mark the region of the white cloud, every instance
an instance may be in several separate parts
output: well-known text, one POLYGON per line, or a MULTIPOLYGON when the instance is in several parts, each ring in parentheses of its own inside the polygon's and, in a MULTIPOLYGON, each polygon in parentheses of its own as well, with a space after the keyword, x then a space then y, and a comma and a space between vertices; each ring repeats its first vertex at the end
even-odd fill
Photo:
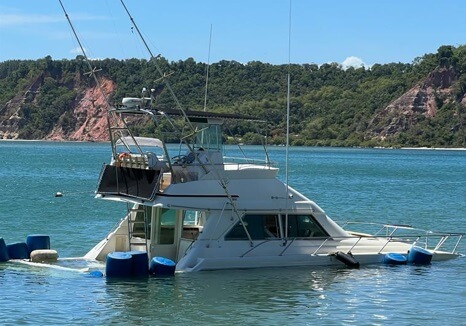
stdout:
POLYGON ((347 69, 350 67, 359 68, 363 67, 367 67, 367 66, 360 58, 353 56, 349 56, 351 57, 348 57, 343 61, 341 65, 342 65, 343 69, 347 69))
MULTIPOLYGON (((70 50, 71 55, 72 54, 81 55, 83 54, 81 48, 79 47, 77 47, 70 50)), ((88 51, 85 49, 84 47, 84 51, 88 51)))

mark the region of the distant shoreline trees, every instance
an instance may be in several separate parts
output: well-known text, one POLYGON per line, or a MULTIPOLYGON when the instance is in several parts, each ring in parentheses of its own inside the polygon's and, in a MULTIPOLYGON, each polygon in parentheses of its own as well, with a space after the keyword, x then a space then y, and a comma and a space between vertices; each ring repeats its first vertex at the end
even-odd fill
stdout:
MULTIPOLYGON (((466 113, 462 103, 466 88, 466 47, 441 46, 436 54, 427 54, 409 63, 374 64, 370 69, 364 67, 343 69, 340 64, 294 64, 290 65, 291 81, 291 144, 314 146, 409 146, 446 147, 465 146, 463 117, 466 113), (375 115, 415 85, 426 79, 438 67, 453 67, 456 75, 453 84, 453 98, 443 98, 440 91, 436 97, 437 113, 434 117, 426 118, 420 115, 417 122, 388 139, 368 136, 367 129, 375 115)), ((72 112, 82 91, 94 83, 85 75, 87 68, 81 55, 72 60, 54 60, 49 56, 38 60, 11 60, 0 63, 0 119, 8 119, 13 100, 17 102, 21 122, 18 126, 20 137, 26 139, 42 139, 57 125, 70 132, 77 121, 72 112)), ((223 60, 210 65, 209 90, 207 105, 209 111, 236 113, 261 117, 267 124, 268 143, 282 145, 285 138, 286 76, 288 69, 287 65, 275 65, 254 61, 244 64, 234 61, 223 60)), ((119 60, 115 59, 104 59, 92 63, 101 70, 98 75, 112 80, 118 86, 110 99, 119 103, 123 97, 139 97, 142 87, 155 89, 157 107, 175 107, 152 62, 138 59, 119 60)), ((187 109, 203 110, 206 64, 197 62, 191 58, 171 62, 159 56, 158 63, 166 73, 170 73, 170 82, 176 95, 187 109)), ((228 124, 233 137, 247 144, 255 144, 264 140, 253 123, 228 124)), ((154 128, 147 125, 136 126, 138 134, 149 136, 154 133, 154 128)))

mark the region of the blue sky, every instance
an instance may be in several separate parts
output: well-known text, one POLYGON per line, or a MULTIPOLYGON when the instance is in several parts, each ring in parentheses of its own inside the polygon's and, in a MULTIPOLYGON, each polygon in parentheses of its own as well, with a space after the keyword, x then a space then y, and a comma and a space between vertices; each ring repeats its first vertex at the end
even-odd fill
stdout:
MULTIPOLYGON (((329 0, 291 0, 291 63, 362 62, 369 66, 375 63, 410 62, 426 53, 433 53, 442 45, 461 45, 466 43, 466 1, 400 0, 343 1, 329 0)), ((288 52, 289 0, 125 0, 126 4, 154 54, 161 54, 172 62, 192 57, 197 61, 207 62, 209 50, 209 31, 212 24, 212 36, 210 62, 217 62, 221 60, 235 60, 240 62, 259 61, 277 64, 288 63, 288 52)), ((58 0, 0 0, 0 62, 11 59, 37 59, 50 55, 53 59, 73 58, 80 54, 58 0)), ((149 58, 142 43, 131 29, 131 24, 119 0, 62 0, 90 58, 149 58)))

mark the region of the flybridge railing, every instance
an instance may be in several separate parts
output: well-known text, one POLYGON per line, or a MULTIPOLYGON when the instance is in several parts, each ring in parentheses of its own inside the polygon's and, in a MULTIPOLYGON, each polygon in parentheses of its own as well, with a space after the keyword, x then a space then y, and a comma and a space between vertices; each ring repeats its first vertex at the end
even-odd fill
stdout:
POLYGON ((271 162, 264 159, 249 158, 245 157, 240 157, 224 156, 223 159, 225 163, 224 162, 225 165, 234 164, 242 165, 243 164, 247 164, 260 165, 272 167, 277 165, 275 162, 271 162))

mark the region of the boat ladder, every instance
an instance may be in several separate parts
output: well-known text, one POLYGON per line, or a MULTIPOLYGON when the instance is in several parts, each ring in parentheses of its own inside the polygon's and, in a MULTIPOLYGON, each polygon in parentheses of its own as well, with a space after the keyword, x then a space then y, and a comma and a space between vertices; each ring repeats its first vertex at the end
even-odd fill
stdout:
POLYGON ((149 233, 148 216, 148 211, 147 207, 143 206, 142 208, 138 207, 139 208, 129 207, 128 210, 128 219, 127 217, 128 227, 129 251, 136 250, 145 250, 145 252, 148 252, 148 237, 149 233))

